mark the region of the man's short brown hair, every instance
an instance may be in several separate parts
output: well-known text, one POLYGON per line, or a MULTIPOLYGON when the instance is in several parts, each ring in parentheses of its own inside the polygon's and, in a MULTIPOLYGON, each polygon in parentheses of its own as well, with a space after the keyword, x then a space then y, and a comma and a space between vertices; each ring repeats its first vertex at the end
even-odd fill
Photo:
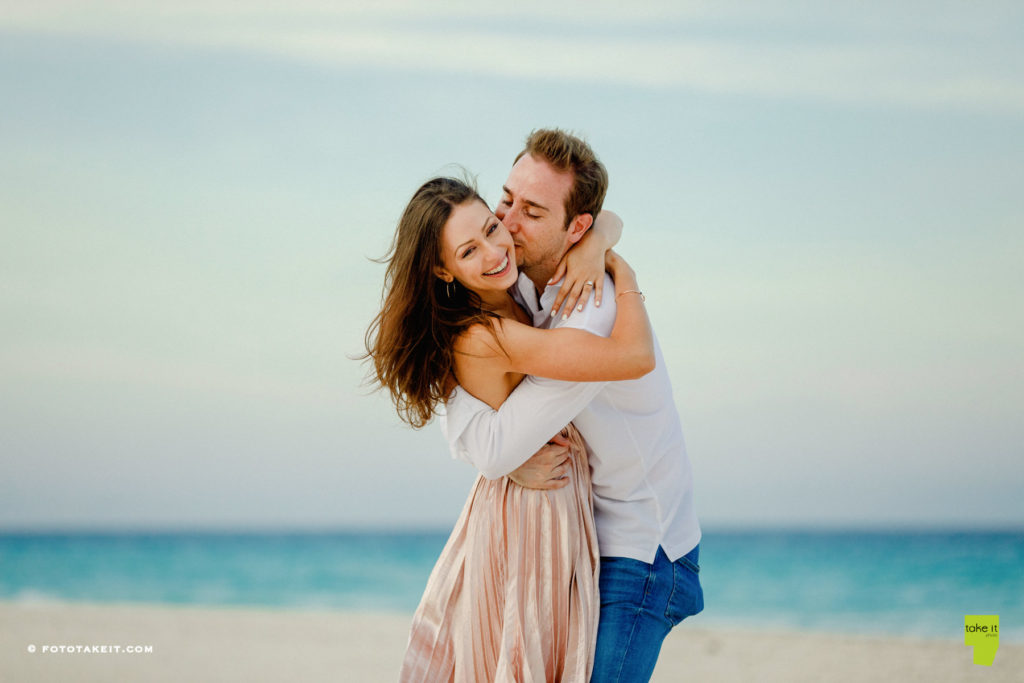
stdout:
POLYGON ((566 227, 578 214, 590 214, 595 218, 601 209, 608 186, 608 173, 591 148, 584 140, 559 129, 540 129, 532 132, 528 137, 523 151, 515 158, 517 162, 524 154, 529 154, 548 163, 557 170, 563 172, 573 172, 573 184, 565 201, 566 227))

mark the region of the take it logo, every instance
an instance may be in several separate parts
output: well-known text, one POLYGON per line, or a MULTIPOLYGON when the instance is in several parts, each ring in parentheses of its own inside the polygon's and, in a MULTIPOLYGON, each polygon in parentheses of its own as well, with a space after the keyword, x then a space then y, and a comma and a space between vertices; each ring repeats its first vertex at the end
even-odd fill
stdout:
POLYGON ((965 645, 973 647, 973 662, 977 665, 992 666, 999 643, 999 615, 965 615, 965 645))

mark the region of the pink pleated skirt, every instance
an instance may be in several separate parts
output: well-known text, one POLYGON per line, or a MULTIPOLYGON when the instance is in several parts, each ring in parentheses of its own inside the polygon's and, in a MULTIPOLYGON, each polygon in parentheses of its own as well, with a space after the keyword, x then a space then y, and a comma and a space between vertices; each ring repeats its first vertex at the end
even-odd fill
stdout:
POLYGON ((571 424, 566 430, 572 443, 568 486, 552 491, 525 490, 505 477, 492 481, 479 476, 430 577, 414 619, 400 677, 400 683, 589 682, 600 608, 598 590, 599 555, 593 517, 589 469, 582 440, 571 424))

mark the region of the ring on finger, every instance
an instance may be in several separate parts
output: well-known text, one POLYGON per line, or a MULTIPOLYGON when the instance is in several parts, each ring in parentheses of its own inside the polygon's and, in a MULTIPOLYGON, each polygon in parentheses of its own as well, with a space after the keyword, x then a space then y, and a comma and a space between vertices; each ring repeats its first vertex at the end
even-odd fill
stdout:
POLYGON ((594 286, 594 282, 592 281, 585 281, 584 286, 594 286))

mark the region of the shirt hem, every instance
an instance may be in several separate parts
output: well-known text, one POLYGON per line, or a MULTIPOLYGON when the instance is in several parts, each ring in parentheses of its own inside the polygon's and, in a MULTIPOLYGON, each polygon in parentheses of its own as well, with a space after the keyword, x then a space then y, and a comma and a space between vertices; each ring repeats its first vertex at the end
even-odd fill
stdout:
POLYGON ((605 547, 600 547, 600 558, 620 557, 637 560, 649 564, 653 564, 659 547, 663 548, 670 561, 674 562, 691 551, 698 545, 702 537, 702 532, 698 528, 695 532, 691 532, 684 540, 678 543, 671 543, 667 549, 664 544, 659 542, 653 549, 645 548, 638 548, 634 546, 611 544, 605 547))

